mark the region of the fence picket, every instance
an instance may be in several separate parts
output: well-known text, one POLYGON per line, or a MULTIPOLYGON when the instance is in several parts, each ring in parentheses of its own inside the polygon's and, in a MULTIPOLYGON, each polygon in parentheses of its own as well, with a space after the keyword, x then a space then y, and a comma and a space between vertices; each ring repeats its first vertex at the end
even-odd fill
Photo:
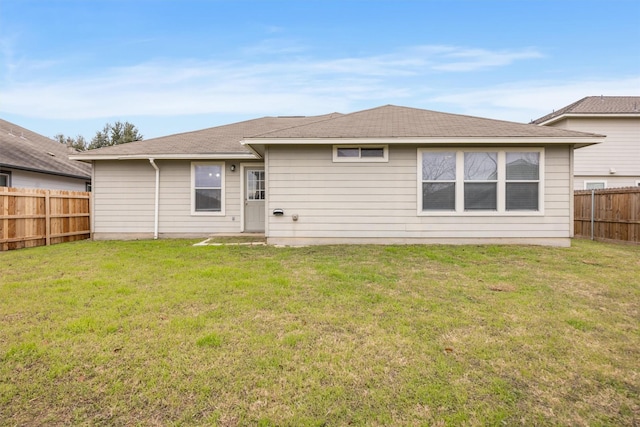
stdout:
POLYGON ((0 251, 47 245, 90 238, 90 193, 59 190, 28 189, 0 187, 0 251))
POLYGON ((636 187, 618 188, 593 190, 584 190, 576 191, 574 197, 574 233, 576 237, 589 238, 596 240, 624 242, 640 244, 640 188, 636 187), (591 224, 593 220, 593 228, 591 224))

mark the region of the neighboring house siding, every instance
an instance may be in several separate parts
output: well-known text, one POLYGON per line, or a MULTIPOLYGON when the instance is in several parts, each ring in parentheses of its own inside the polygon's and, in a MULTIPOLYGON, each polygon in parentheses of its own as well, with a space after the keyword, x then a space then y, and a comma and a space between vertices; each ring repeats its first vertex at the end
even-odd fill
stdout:
MULTIPOLYGON (((130 161, 104 161, 94 162, 94 238, 101 239, 149 238, 153 236, 154 229, 155 187, 155 171, 148 160, 132 160, 130 161)), ((205 236, 212 233, 236 233, 241 231, 240 162, 225 162, 225 215, 191 215, 191 161, 183 161, 155 160, 160 172, 159 235, 171 237, 205 236), (229 170, 232 163, 237 166, 235 173, 229 170)))
POLYGON ((584 181, 606 181, 606 187, 613 187, 636 186, 636 180, 640 180, 640 119, 636 118, 575 118, 571 117, 553 124, 550 126, 579 131, 603 134, 607 136, 604 143, 577 149, 574 156, 574 173, 575 177, 574 186, 577 190, 584 189, 584 181), (610 173, 612 168, 616 173, 610 173))
POLYGON ((442 216, 418 216, 417 211, 417 146, 389 146, 389 163, 332 163, 332 145, 303 147, 270 146, 267 159, 268 193, 268 238, 271 243, 294 244, 369 242, 375 243, 388 242, 404 243, 419 242, 456 242, 463 243, 481 241, 509 242, 513 241, 567 245, 571 232, 570 209, 570 147, 545 148, 545 215, 479 216, 456 215, 442 216), (285 209, 283 217, 275 217, 270 213, 277 208, 285 209), (298 215, 298 221, 293 221, 292 215, 298 215))
POLYGON ((2 168, 2 170, 11 172, 11 186, 18 188, 27 188, 48 189, 57 190, 80 191, 86 191, 86 184, 91 181, 87 179, 80 179, 54 175, 14 169, 8 168, 2 168))

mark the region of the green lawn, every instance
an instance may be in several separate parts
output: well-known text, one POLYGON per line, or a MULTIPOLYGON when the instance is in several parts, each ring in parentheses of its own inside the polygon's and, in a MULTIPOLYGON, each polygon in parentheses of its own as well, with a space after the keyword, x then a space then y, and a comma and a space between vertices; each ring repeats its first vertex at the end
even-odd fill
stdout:
POLYGON ((126 242, 79 242, 0 253, 0 425, 320 425, 638 425, 640 419, 640 247, 575 241, 572 248, 477 246, 336 246, 297 248, 258 246, 192 246, 193 240, 126 242))

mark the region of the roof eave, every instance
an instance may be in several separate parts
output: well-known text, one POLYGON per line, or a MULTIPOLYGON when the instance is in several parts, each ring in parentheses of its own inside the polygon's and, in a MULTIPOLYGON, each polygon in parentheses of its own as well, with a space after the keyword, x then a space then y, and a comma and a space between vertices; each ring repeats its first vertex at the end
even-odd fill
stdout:
POLYGON ((557 122, 563 120, 570 118, 640 118, 640 113, 566 113, 555 116, 537 124, 539 126, 549 125, 557 122))
POLYGON ((269 145, 317 145, 336 144, 355 145, 359 144, 412 145, 530 145, 572 145, 578 148, 604 142, 606 136, 600 135, 591 136, 566 137, 409 137, 395 138, 391 137, 379 138, 246 138, 240 143, 248 148, 252 146, 257 147, 269 145))
POLYGON ((91 174, 83 175, 78 175, 67 173, 53 171, 41 169, 25 167, 10 164, 0 163, 0 167, 3 167, 7 169, 12 169, 38 173, 77 179, 86 180, 91 180, 91 174))
POLYGON ((69 156, 71 160, 88 161, 111 160, 147 160, 151 158, 158 160, 201 160, 252 159, 261 158, 252 153, 244 153, 218 153, 196 154, 183 153, 181 154, 141 154, 119 155, 99 155, 81 154, 69 156))

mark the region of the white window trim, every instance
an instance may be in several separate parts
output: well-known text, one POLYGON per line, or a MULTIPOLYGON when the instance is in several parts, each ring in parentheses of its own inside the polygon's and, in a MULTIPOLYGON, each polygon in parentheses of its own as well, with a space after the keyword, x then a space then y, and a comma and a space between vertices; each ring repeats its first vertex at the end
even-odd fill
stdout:
POLYGON ((0 175, 5 176, 6 178, 7 186, 5 187, 11 187, 12 184, 11 179, 12 178, 11 173, 10 171, 0 171, 0 175))
POLYGON ((334 145, 332 150, 333 154, 333 162, 344 163, 371 163, 388 162, 388 145, 381 144, 383 145, 334 145), (356 148, 360 149, 365 148, 383 148, 383 157, 338 157, 338 148, 356 148))
POLYGON ((607 181, 605 180, 585 180, 583 184, 583 189, 587 190, 588 184, 598 184, 602 183, 604 185, 604 189, 608 188, 607 187, 607 181))
POLYGON ((426 148, 417 148, 417 216, 439 216, 484 217, 503 216, 544 216, 545 180, 545 151, 543 147, 536 147, 506 148, 498 147, 466 148, 449 147, 436 149, 426 148), (464 152, 498 152, 498 180, 497 211, 464 211, 464 156, 464 152), (426 211, 422 210, 422 152, 454 152, 456 156, 456 162, 455 211, 444 211, 440 210, 426 211), (540 152, 539 175, 538 210, 534 211, 506 211, 506 156, 507 152, 540 152))
POLYGON ((226 203, 225 194, 225 162, 213 162, 191 162, 191 180, 190 184, 191 202, 191 216, 225 216, 225 207, 226 203), (203 211, 196 211, 195 206, 195 166, 220 166, 221 172, 221 209, 219 212, 203 211))

